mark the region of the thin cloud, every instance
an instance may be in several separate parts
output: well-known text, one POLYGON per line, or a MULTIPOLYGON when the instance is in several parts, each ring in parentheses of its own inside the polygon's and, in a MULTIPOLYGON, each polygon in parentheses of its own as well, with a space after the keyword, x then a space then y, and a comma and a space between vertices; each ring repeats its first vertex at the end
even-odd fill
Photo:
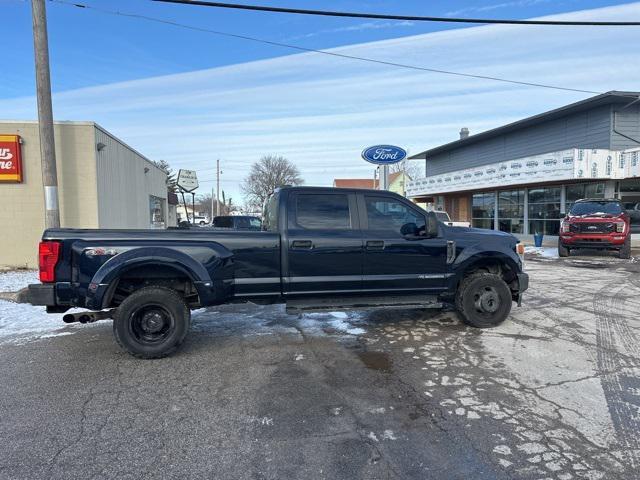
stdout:
POLYGON ((446 13, 447 16, 456 16, 471 13, 485 12, 508 8, 519 8, 533 6, 540 4, 548 3, 554 0, 513 0, 515 1, 510 1, 487 5, 468 7, 446 13))
POLYGON ((371 30, 390 29, 411 27, 415 26, 415 22, 408 21, 386 22, 377 22, 366 22, 348 26, 322 30, 306 34, 286 38, 287 41, 297 40, 302 39, 315 37, 328 34, 350 32, 355 32, 371 30))

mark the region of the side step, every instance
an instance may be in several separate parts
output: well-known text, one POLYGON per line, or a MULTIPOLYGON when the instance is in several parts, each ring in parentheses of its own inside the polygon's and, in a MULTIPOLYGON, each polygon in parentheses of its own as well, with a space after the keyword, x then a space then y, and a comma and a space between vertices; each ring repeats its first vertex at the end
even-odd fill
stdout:
POLYGON ((420 309, 443 308, 443 303, 439 301, 438 296, 369 296, 347 297, 288 299, 286 303, 286 314, 296 314, 314 312, 326 312, 340 310, 367 310, 390 309, 420 309))

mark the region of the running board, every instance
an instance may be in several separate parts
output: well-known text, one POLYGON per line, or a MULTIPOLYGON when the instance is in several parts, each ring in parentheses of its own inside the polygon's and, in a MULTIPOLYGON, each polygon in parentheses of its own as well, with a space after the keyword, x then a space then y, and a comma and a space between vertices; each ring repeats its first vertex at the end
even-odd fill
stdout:
POLYGON ((422 309, 443 308, 443 303, 439 301, 437 296, 409 296, 371 297, 362 296, 358 297, 311 298, 299 299, 288 299, 286 303, 286 314, 296 314, 314 312, 322 312, 350 310, 405 309, 422 309))

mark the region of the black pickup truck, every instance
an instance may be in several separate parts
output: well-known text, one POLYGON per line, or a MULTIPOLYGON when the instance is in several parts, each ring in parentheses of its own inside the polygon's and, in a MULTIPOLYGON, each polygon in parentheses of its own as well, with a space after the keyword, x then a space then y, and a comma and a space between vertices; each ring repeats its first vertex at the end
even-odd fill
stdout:
POLYGON ((144 358, 159 358, 174 352, 183 341, 190 326, 190 309, 235 302, 286 303, 287 311, 296 312, 358 308, 420 308, 439 307, 446 303, 453 304, 465 322, 476 327, 491 327, 503 322, 509 314, 513 300, 518 302, 528 286, 528 276, 523 270, 521 245, 514 236, 501 232, 443 225, 432 212, 427 213, 403 197, 386 191, 304 187, 286 187, 276 190, 265 203, 262 231, 219 231, 208 229, 170 230, 100 230, 54 229, 45 231, 39 247, 40 283, 28 286, 32 304, 47 306, 47 312, 64 312, 75 306, 89 311, 64 315, 65 322, 89 322, 112 317, 114 334, 119 345, 133 355, 144 358))

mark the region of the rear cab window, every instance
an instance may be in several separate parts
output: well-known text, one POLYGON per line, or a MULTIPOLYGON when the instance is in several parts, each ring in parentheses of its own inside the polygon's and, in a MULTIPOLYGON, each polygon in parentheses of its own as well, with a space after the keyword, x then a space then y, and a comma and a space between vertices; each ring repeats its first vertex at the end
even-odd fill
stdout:
POLYGON ((267 199, 265 203, 263 208, 262 223, 262 230, 271 232, 278 231, 278 205, 280 196, 279 191, 270 195, 267 199))
POLYGON ((295 228, 309 230, 351 230, 353 226, 349 195, 347 194, 300 193, 292 196, 289 205, 289 228, 295 228))

